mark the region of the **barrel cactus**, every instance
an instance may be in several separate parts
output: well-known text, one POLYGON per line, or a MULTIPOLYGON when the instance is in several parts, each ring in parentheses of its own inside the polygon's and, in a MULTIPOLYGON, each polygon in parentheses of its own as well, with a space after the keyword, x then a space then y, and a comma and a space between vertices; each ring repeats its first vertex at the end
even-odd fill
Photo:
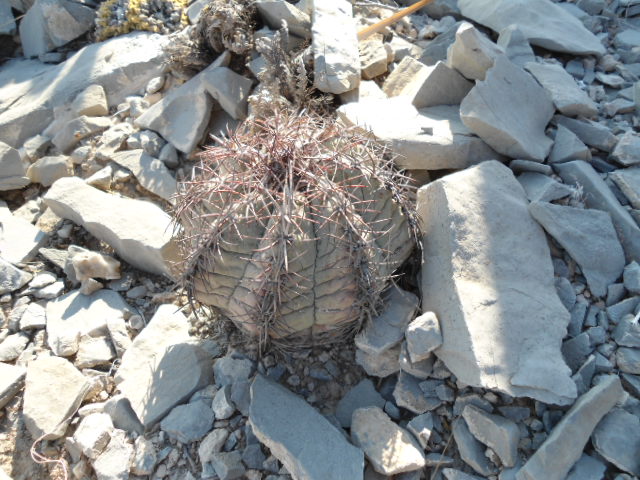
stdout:
POLYGON ((395 170, 391 160, 384 157, 384 148, 363 132, 303 114, 285 115, 280 114, 266 120, 249 119, 226 139, 217 139, 217 145, 206 150, 191 178, 180 185, 175 214, 183 250, 183 282, 191 299, 213 307, 247 333, 265 343, 302 347, 334 342, 352 335, 379 307, 380 296, 397 268, 408 258, 415 244, 415 215, 410 205, 408 179, 395 170))

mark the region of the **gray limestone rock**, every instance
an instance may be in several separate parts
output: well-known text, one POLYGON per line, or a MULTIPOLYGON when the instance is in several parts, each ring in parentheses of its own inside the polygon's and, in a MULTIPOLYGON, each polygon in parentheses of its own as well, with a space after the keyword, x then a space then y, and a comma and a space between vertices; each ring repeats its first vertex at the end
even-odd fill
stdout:
POLYGON ((592 435, 592 442, 597 453, 620 469, 633 475, 640 476, 640 457, 638 453, 640 449, 640 418, 617 407, 607 414, 597 426, 592 435))
POLYGON ((432 372, 435 360, 435 355, 430 355, 426 358, 418 362, 412 362, 408 350, 406 341, 402 343, 399 358, 399 366, 401 370, 411 375, 420 379, 427 379, 432 372))
POLYGON ((518 176, 517 179, 523 187, 530 202, 548 202, 569 196, 575 191, 572 188, 560 183, 546 175, 532 172, 525 172, 518 176))
POLYGON ((231 399, 231 385, 225 385, 224 387, 220 388, 214 397, 211 406, 216 419, 219 420, 224 420, 230 418, 235 412, 236 408, 231 399))
POLYGON ((140 436, 135 439, 134 445, 135 451, 131 466, 131 471, 133 474, 141 476, 146 475, 150 475, 153 473, 157 460, 156 450, 154 444, 143 436, 140 436))
POLYGON ((358 365, 362 366, 368 375, 384 378, 397 372, 400 370, 399 358, 402 346, 398 345, 377 355, 369 354, 360 349, 356 350, 355 360, 358 365))
POLYGON ((560 124, 558 126, 554 143, 548 158, 548 163, 559 163, 574 160, 582 160, 589 161, 591 158, 591 153, 589 149, 572 131, 560 124))
POLYGON ((510 25, 515 24, 521 29, 530 44, 554 51, 584 55, 594 54, 602 56, 605 52, 605 48, 598 38, 585 28, 579 20, 549 0, 459 0, 458 4, 462 15, 494 30, 498 33, 510 25))
POLYGON ((15 264, 31 261, 40 248, 46 243, 48 236, 38 228, 26 220, 17 216, 13 215, 7 207, 5 202, 0 201, 0 224, 2 227, 0 230, 0 256, 9 263, 15 264))
POLYGON ((456 70, 448 66, 443 62, 439 61, 433 67, 426 67, 428 71, 422 84, 415 94, 412 102, 417 108, 421 108, 442 105, 458 105, 464 98, 474 85, 467 80, 456 70))
POLYGON ((465 126, 498 152, 511 157, 542 161, 546 158, 553 142, 545 134, 545 129, 554 112, 554 108, 547 93, 530 75, 512 63, 505 56, 500 56, 495 59, 494 64, 487 72, 484 82, 480 80, 460 104, 460 116, 465 126))
POLYGON ((364 467, 364 457, 362 451, 350 444, 339 430, 301 398, 262 376, 257 375, 251 386, 251 403, 249 421, 255 434, 261 442, 269 448, 274 456, 280 460, 293 477, 301 479, 340 478, 349 479, 362 478, 364 467))
POLYGON ((115 377, 119 389, 130 402, 132 408, 143 425, 147 428, 159 421, 175 406, 186 400, 196 391, 212 381, 211 356, 201 348, 189 343, 188 321, 175 305, 161 305, 147 325, 134 340, 132 345, 125 353, 115 377))
POLYGON ((130 433, 135 433, 141 436, 144 432, 144 426, 141 424, 132 408, 128 399, 123 394, 116 394, 107 400, 104 405, 104 412, 109 414, 115 427, 130 433))
POLYGON ((415 363, 425 360, 430 356, 432 352, 442 344, 442 336, 438 319, 433 312, 425 312, 410 323, 406 328, 405 336, 406 336, 407 349, 410 356, 410 360, 415 363))
POLYGON ((628 169, 617 170, 611 173, 610 177, 620 189, 627 198, 634 209, 640 209, 640 168, 626 168, 628 169))
POLYGON ((97 83, 89 86, 77 95, 71 106, 72 109, 76 115, 97 116, 104 116, 109 114, 107 98, 103 87, 97 83))
POLYGON ((581 141, 590 146, 609 153, 615 147, 618 140, 611 132, 609 128, 601 124, 591 120, 585 119, 575 119, 557 115, 553 117, 557 125, 561 125, 574 133, 581 141))
POLYGON ((142 187, 172 204, 177 191, 177 182, 163 162, 149 155, 142 149, 123 151, 111 155, 111 159, 119 165, 131 171, 142 187))
POLYGON ((46 309, 47 321, 47 341, 54 354, 61 356, 72 356, 78 351, 80 338, 84 335, 88 335, 107 332, 107 317, 112 316, 132 315, 133 311, 118 293, 111 290, 103 289, 89 295, 83 295, 77 290, 72 291, 47 303, 46 309))
POLYGON ((460 72, 464 77, 474 80, 485 80, 486 71, 494 66, 495 59, 505 55, 504 49, 491 41, 468 22, 462 22, 457 29, 455 33, 455 40, 449 48, 447 54, 447 61, 448 65, 460 72))
POLYGON ((111 364, 116 355, 114 348, 109 339, 105 336, 99 336, 95 337, 87 336, 81 336, 79 341, 74 363, 75 366, 81 369, 90 368, 97 366, 103 366, 111 364))
POLYGON ((103 452, 99 455, 93 463, 93 467, 96 474, 97 480, 128 480, 131 461, 134 455, 134 450, 132 445, 128 442, 124 431, 115 429, 112 433, 110 440, 103 452))
POLYGON ((560 341, 565 335, 570 316, 558 298, 553 283, 553 268, 547 243, 542 229, 528 213, 525 193, 509 169, 497 162, 485 162, 478 166, 442 178, 418 190, 418 211, 424 236, 422 279, 423 304, 436 313, 440 322, 444 343, 435 352, 456 377, 465 384, 497 390, 513 396, 527 396, 549 403, 570 404, 576 395, 575 385, 560 353, 560 341), (540 321, 546 325, 543 331, 538 326, 540 321), (512 234, 504 236, 506 227, 512 234))
POLYGON ((589 455, 583 454, 570 471, 565 480, 603 480, 605 472, 607 468, 606 464, 589 455))
POLYGON ((110 416, 105 413, 91 413, 82 419, 73 436, 74 442, 84 455, 91 459, 96 459, 102 452, 110 440, 111 433, 113 432, 113 424, 110 416))
POLYGON ((286 21, 289 32, 294 35, 307 39, 311 38, 311 24, 309 15, 294 5, 280 0, 258 0, 255 4, 260 14, 269 27, 274 30, 279 30, 282 26, 282 20, 286 21))
POLYGON ((452 430, 453 436, 461 458, 469 466, 478 473, 485 476, 491 475, 495 473, 495 468, 489 462, 487 458, 484 454, 485 449, 479 441, 477 441, 471 433, 464 419, 460 417, 453 422, 452 430))
POLYGON ((625 166, 640 165, 640 136, 636 135, 632 130, 628 130, 625 134, 621 136, 611 154, 612 159, 625 166))
POLYGON ((580 89, 571 75, 567 73, 561 65, 548 63, 537 63, 531 62, 526 64, 525 69, 531 73, 550 95, 555 106, 563 115, 572 116, 592 117, 597 116, 598 111, 595 103, 584 90, 580 89))
POLYGON ((348 391, 337 404, 335 414, 342 427, 346 428, 350 427, 353 412, 359 408, 369 407, 374 406, 382 409, 386 401, 376 390, 371 379, 363 379, 348 391))
POLYGON ((214 470, 220 480, 232 480, 242 478, 246 470, 242 462, 242 458, 239 451, 234 451, 230 452, 219 452, 212 455, 211 462, 214 470))
POLYGON ((625 263, 624 253, 618 238, 609 214, 598 210, 582 209, 543 202, 534 202, 529 207, 529 212, 543 227, 570 255, 580 266, 589 286, 590 291, 599 298, 607 295, 607 287, 615 282, 622 274, 625 263))
POLYGON ((108 117, 90 117, 84 115, 72 119, 65 123, 53 137, 52 142, 62 153, 69 153, 77 144, 82 139, 106 130, 111 124, 111 119, 108 117))
MULTIPOLYGON (((236 73, 227 67, 216 67, 203 72, 202 79, 202 83, 206 91, 219 103, 223 110, 236 120, 241 120, 245 118, 247 114, 248 103, 247 102, 253 82, 249 79, 236 73)), ((295 8, 285 2, 269 2, 272 3, 280 3, 295 8)))
POLYGON ((244 357, 236 356, 232 353, 216 360, 213 367, 215 382, 218 387, 223 387, 227 385, 232 385, 236 383, 249 381, 255 370, 255 364, 249 359, 244 357))
POLYGON ((591 341, 587 332, 583 332, 572 338, 563 342, 562 349, 563 357, 573 372, 576 372, 585 361, 589 355, 593 352, 593 348, 591 346, 591 341))
POLYGON ((640 326, 639 319, 633 315, 629 315, 622 318, 612 333, 612 337, 619 346, 640 348, 640 326))
POLYGON ((33 438, 55 439, 63 436, 74 412, 79 406, 89 390, 89 382, 71 363, 61 357, 40 357, 30 362, 27 369, 24 398, 23 413, 26 425, 33 438))
POLYGON ((352 5, 347 0, 328 0, 321 2, 314 2, 312 14, 312 47, 314 58, 314 85, 321 91, 336 94, 344 93, 358 87, 360 80, 360 63, 355 21, 353 17, 352 5))
POLYGON ((490 414, 479 408, 472 405, 467 405, 463 411, 462 415, 470 431, 476 439, 489 447, 497 454, 501 461, 503 466, 508 468, 516 465, 518 444, 520 437, 520 431, 516 423, 508 419, 498 415, 490 414))
POLYGON ((553 166, 566 184, 580 185, 584 193, 585 202, 587 207, 605 211, 609 213, 628 261, 635 260, 640 262, 640 229, 631 216, 622 206, 608 187, 591 165, 582 161, 574 161, 555 165, 553 166))
POLYGON ((215 418, 212 409, 202 402, 188 403, 190 404, 176 406, 170 412, 161 422, 161 429, 168 434, 169 437, 185 444, 201 440, 211 429, 215 418))
POLYGON ((379 355, 400 343, 403 339, 406 326, 412 321, 419 304, 419 299, 413 294, 393 286, 389 291, 384 300, 386 307, 382 313, 371 320, 355 338, 355 345, 369 355, 379 355))
POLYGON ((516 480, 536 480, 544 478, 550 480, 563 480, 572 467, 580 458, 583 450, 598 422, 621 400, 624 393, 619 378, 615 376, 607 376, 599 383, 579 398, 558 424, 553 429, 550 435, 516 475, 516 480))
POLYGON ((6 363, 0 363, 0 409, 2 409, 20 390, 24 382, 26 371, 24 367, 11 365, 6 363))
POLYGON ((25 166, 22 161, 19 152, 15 149, 3 142, 0 142, 0 191, 4 191, 23 188, 30 183, 30 179, 26 175, 25 166))
POLYGON ((523 31, 516 24, 512 24, 501 30, 497 41, 497 45, 503 48, 508 58, 515 64, 522 67, 529 62, 535 61, 535 55, 523 31))
POLYGON ((58 179, 44 197, 45 202, 58 216, 71 220, 75 223, 82 226, 93 235, 113 247, 123 260, 145 271, 171 276, 170 263, 178 258, 177 246, 172 238, 171 217, 155 204, 145 201, 123 197, 103 192, 86 184, 76 177, 58 179))
POLYGON ((27 346, 29 342, 29 336, 22 332, 9 335, 0 343, 0 362, 10 362, 17 359, 20 356, 27 346))
POLYGON ((623 372, 633 374, 640 375, 640 349, 625 347, 620 347, 616 352, 616 362, 619 369, 623 372))
POLYGON ((27 175, 32 182, 41 184, 43 186, 47 187, 51 186, 54 182, 60 178, 71 176, 73 175, 73 168, 67 157, 63 155, 58 156, 47 156, 39 159, 28 167, 27 171, 27 175))
POLYGON ((424 449, 426 449, 430 438, 434 428, 433 414, 429 412, 417 416, 409 421, 406 428, 414 435, 424 449))
POLYGON ((355 445, 359 446, 363 451, 376 472, 386 475, 393 475, 418 470, 425 466, 425 458, 421 448, 411 435, 411 434, 394 423, 379 407, 368 407, 356 410, 353 414, 351 429, 351 436, 355 445))
POLYGON ((446 480, 481 480, 482 477, 477 476, 468 474, 459 470, 451 468, 445 468, 441 471, 443 475, 446 480))
POLYGON ((439 401, 434 405, 425 395, 420 386, 420 379, 412 376, 407 373, 400 371, 397 382, 393 391, 393 396, 397 405, 407 409, 412 412, 419 415, 431 410, 439 405, 439 401))
POLYGON ((29 272, 22 271, 0 257, 0 295, 13 292, 21 288, 31 280, 33 276, 29 272))

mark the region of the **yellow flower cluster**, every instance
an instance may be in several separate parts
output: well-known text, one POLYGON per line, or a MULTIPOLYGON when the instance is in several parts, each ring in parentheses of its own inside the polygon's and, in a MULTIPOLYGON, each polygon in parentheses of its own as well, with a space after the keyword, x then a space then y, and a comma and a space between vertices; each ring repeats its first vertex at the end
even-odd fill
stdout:
POLYGON ((180 14, 180 20, 178 25, 173 25, 169 22, 156 21, 147 15, 142 15, 141 10, 152 11, 159 2, 151 0, 106 0, 100 5, 96 19, 96 40, 101 41, 116 36, 140 30, 166 34, 188 25, 186 10, 188 5, 188 0, 160 0, 167 10, 172 10, 180 14), (117 18, 114 12, 117 8, 124 12, 124 18, 117 18))

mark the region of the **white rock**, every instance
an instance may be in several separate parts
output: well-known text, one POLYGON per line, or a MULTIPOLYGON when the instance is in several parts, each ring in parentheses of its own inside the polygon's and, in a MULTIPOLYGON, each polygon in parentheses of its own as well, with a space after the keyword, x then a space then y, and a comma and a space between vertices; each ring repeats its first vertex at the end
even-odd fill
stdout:
POLYGON ((83 454, 91 459, 95 459, 104 449, 109 442, 111 433, 113 430, 113 424, 110 416, 105 413, 92 413, 83 418, 78 427, 74 433, 73 438, 77 446, 81 449, 83 454))
POLYGON ((531 73, 550 95, 555 106, 563 114, 569 116, 575 116, 590 117, 597 116, 598 111, 597 106, 584 90, 580 89, 571 75, 560 65, 548 63, 538 63, 530 62, 525 65, 525 69, 531 73))
POLYGON ((569 315, 558 298, 553 282, 553 269, 544 231, 528 214, 525 193, 509 169, 497 162, 491 161, 445 177, 418 190, 418 213, 422 221, 424 257, 422 272, 423 303, 439 317, 444 343, 435 353, 462 383, 497 390, 513 396, 528 396, 547 403, 570 404, 576 395, 576 388, 560 352, 560 340, 565 336, 569 315), (544 322, 545 329, 539 329, 539 322, 544 322), (507 225, 511 234, 503 235, 507 225))
POLYGON ((510 157, 534 160, 542 162, 546 157, 553 143, 545 134, 545 129, 554 112, 554 107, 544 89, 528 74, 504 57, 497 57, 493 67, 488 70, 484 81, 479 81, 460 105, 460 115, 463 123, 495 150, 510 157))
POLYGON ((93 24, 95 14, 94 10, 79 3, 66 0, 36 0, 23 18, 19 29, 25 57, 37 56, 63 45, 85 33, 93 24))
POLYGON ((32 275, 28 272, 22 271, 0 257, 0 295, 12 292, 21 288, 25 285, 32 279, 32 275))
POLYGON ((42 356, 30 362, 27 368, 25 387, 23 411, 25 423, 33 438, 38 438, 44 435, 44 439, 55 439, 63 436, 74 412, 79 406, 89 389, 89 382, 72 364, 63 358, 42 356))
POLYGON ((80 140, 88 136, 96 134, 105 130, 111 125, 111 119, 108 117, 90 117, 83 115, 67 122, 63 126, 52 138, 52 142, 62 153, 67 153, 75 147, 80 140))
POLYGON ((422 449, 414 439, 411 434, 397 425, 378 407, 366 407, 358 409, 353 413, 351 425, 351 436, 354 444, 360 447, 376 472, 386 475, 392 475, 419 470, 425 466, 425 459, 422 449))
POLYGON ((91 117, 96 117, 108 115, 109 113, 107 98, 104 89, 101 85, 95 84, 89 86, 84 90, 78 94, 71 105, 71 107, 75 114, 79 116, 84 115, 91 117))
POLYGON ((61 295, 65 287, 63 281, 60 280, 53 283, 34 292, 35 297, 41 299, 46 299, 48 300, 56 298, 61 295))
POLYGON ((410 356, 411 362, 415 363, 427 359, 430 355, 432 351, 439 347, 442 343, 442 336, 438 319, 433 312, 426 312, 414 320, 407 326, 405 336, 406 336, 408 352, 410 356))
POLYGON ((370 80, 387 72, 389 60, 387 51, 381 39, 372 38, 359 42, 360 61, 361 75, 363 79, 370 80))
POLYGON ((171 217, 154 204, 149 202, 122 197, 102 192, 86 184, 78 177, 62 178, 54 183, 44 198, 46 204, 60 217, 69 219, 82 226, 93 235, 113 247, 120 257, 132 265, 148 272, 170 276, 170 262, 177 260, 177 248, 172 238, 171 217))
POLYGON ((161 73, 161 66, 166 57, 163 46, 169 41, 167 37, 145 32, 135 32, 130 34, 116 37, 105 42, 89 44, 66 61, 56 66, 45 65, 40 62, 24 60, 5 63, 0 74, 0 139, 15 148, 19 148, 29 138, 41 133, 54 120, 53 107, 69 104, 78 93, 93 84, 103 85, 110 106, 117 106, 128 96, 143 89, 148 81, 161 73))
POLYGON ((0 410, 20 391, 26 372, 25 368, 4 363, 0 363, 0 410))
POLYGON ((20 356, 27 346, 29 342, 29 336, 23 332, 9 335, 0 343, 0 362, 10 362, 17 359, 20 356))
POLYGON ((96 278, 101 278, 107 280, 113 280, 121 278, 120 269, 120 262, 110 256, 88 250, 71 244, 68 248, 68 254, 66 258, 64 269, 68 279, 74 283, 82 283, 89 279, 96 278))
POLYGON ((472 434, 481 442, 488 446, 497 454, 501 461, 503 466, 509 468, 515 466, 518 460, 517 452, 520 435, 520 431, 516 423, 508 419, 498 415, 491 414, 473 405, 467 405, 463 411, 463 417, 472 434))
POLYGON ((20 153, 16 150, 8 145, 0 141, 0 191, 12 190, 22 188, 26 186, 30 183, 30 179, 26 175, 25 167, 20 157, 20 153))
POLYGON ((347 0, 327 0, 320 2, 313 2, 312 25, 312 46, 314 57, 314 86, 324 92, 338 94, 346 92, 358 87, 361 78, 358 42, 356 32, 356 26, 353 16, 352 6, 347 0))
POLYGON ((203 87, 220 105, 229 115, 235 119, 240 120, 245 118, 247 114, 247 102, 253 82, 249 79, 234 72, 230 69, 226 67, 217 67, 201 72, 203 87))
POLYGON ((20 330, 40 329, 46 327, 46 312, 45 308, 38 303, 33 302, 29 304, 27 308, 20 318, 20 330))
POLYGON ((495 59, 505 54, 503 49, 491 41, 468 22, 463 22, 458 28, 455 34, 455 41, 449 48, 447 54, 447 61, 448 65, 460 72, 464 77, 474 80, 484 80, 487 70, 493 66, 495 59))
POLYGON ((47 317, 47 341, 54 354, 61 356, 69 356, 75 354, 78 350, 80 337, 84 335, 107 333, 107 317, 112 316, 131 315, 131 309, 117 292, 104 289, 89 295, 82 295, 79 291, 75 290, 47 303, 46 311, 47 317))
POLYGON ((605 48, 597 37, 588 31, 578 19, 549 0, 459 0, 459 7, 463 16, 499 32, 510 25, 514 24, 518 26, 532 45, 539 46, 554 51, 584 55, 594 54, 602 56, 605 52, 605 48))
POLYGON ((344 93, 339 95, 342 104, 362 101, 367 98, 372 98, 383 99, 388 97, 379 86, 372 80, 363 80, 356 89, 344 93))
POLYGON ((4 260, 13 264, 30 261, 35 255, 40 247, 44 245, 48 238, 44 232, 27 221, 11 214, 5 203, 0 201, 0 224, 2 227, 0 230, 0 255, 4 260))
POLYGON ((598 423, 622 398, 624 392, 618 376, 608 376, 586 393, 580 397, 554 428, 551 433, 544 442, 516 475, 516 480, 538 480, 543 478, 550 480, 564 480, 571 467, 578 461, 591 434, 598 423))
POLYGON ((126 168, 132 172, 138 181, 144 188, 157 195, 161 198, 172 203, 177 192, 177 182, 163 162, 158 159, 152 157, 140 149, 118 152, 111 155, 111 159, 118 164, 126 168))
POLYGON ((134 445, 135 447, 135 452, 130 471, 136 475, 151 475, 155 467, 157 461, 157 457, 154 444, 143 436, 139 436, 135 441, 134 445))
POLYGON ((82 336, 79 341, 78 348, 75 358, 74 365, 81 369, 90 368, 98 366, 110 365, 115 357, 115 351, 108 338, 104 336, 93 337, 89 336, 82 336))
POLYGON ((405 169, 428 170, 465 168, 470 165, 489 159, 501 158, 498 154, 475 135, 461 122, 457 106, 439 106, 416 110, 407 98, 397 97, 388 99, 370 99, 341 106, 338 110, 338 117, 348 125, 357 125, 370 131, 379 139, 390 144, 391 150, 399 156, 395 159, 397 166, 405 169))
POLYGON ((282 26, 282 20, 286 21, 289 32, 294 35, 307 39, 311 38, 311 25, 309 15, 295 6, 283 0, 257 0, 255 4, 260 14, 269 27, 274 30, 279 30, 282 26))
POLYGON ((50 156, 42 157, 32 164, 31 164, 27 170, 27 175, 32 183, 39 183, 44 186, 47 187, 51 186, 54 182, 60 178, 71 176, 73 175, 73 168, 67 156, 62 155, 58 156, 50 156))
POLYGON ((93 464, 94 470, 96 474, 97 480, 127 480, 129 477, 129 472, 132 458, 134 454, 134 450, 132 445, 127 440, 125 432, 115 428, 111 434, 111 438, 105 449, 96 459, 93 464))
POLYGON ((107 317, 107 326, 113 345, 115 348, 117 356, 121 357, 131 345, 132 343, 127 331, 126 323, 122 315, 107 317))

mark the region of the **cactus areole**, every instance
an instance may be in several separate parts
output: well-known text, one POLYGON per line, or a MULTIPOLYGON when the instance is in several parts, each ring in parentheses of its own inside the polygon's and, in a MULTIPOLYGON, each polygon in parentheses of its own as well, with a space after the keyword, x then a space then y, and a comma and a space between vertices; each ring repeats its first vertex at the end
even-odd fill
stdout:
POLYGON ((204 151, 191 179, 180 184, 175 214, 184 255, 183 283, 191 299, 213 307, 247 333, 263 342, 303 347, 342 340, 354 333, 379 305, 381 294, 395 271, 409 256, 415 244, 416 222, 409 198, 408 179, 393 169, 393 161, 384 157, 385 149, 365 133, 306 115, 277 114, 266 120, 248 120, 226 139, 216 139, 217 145, 204 151))

